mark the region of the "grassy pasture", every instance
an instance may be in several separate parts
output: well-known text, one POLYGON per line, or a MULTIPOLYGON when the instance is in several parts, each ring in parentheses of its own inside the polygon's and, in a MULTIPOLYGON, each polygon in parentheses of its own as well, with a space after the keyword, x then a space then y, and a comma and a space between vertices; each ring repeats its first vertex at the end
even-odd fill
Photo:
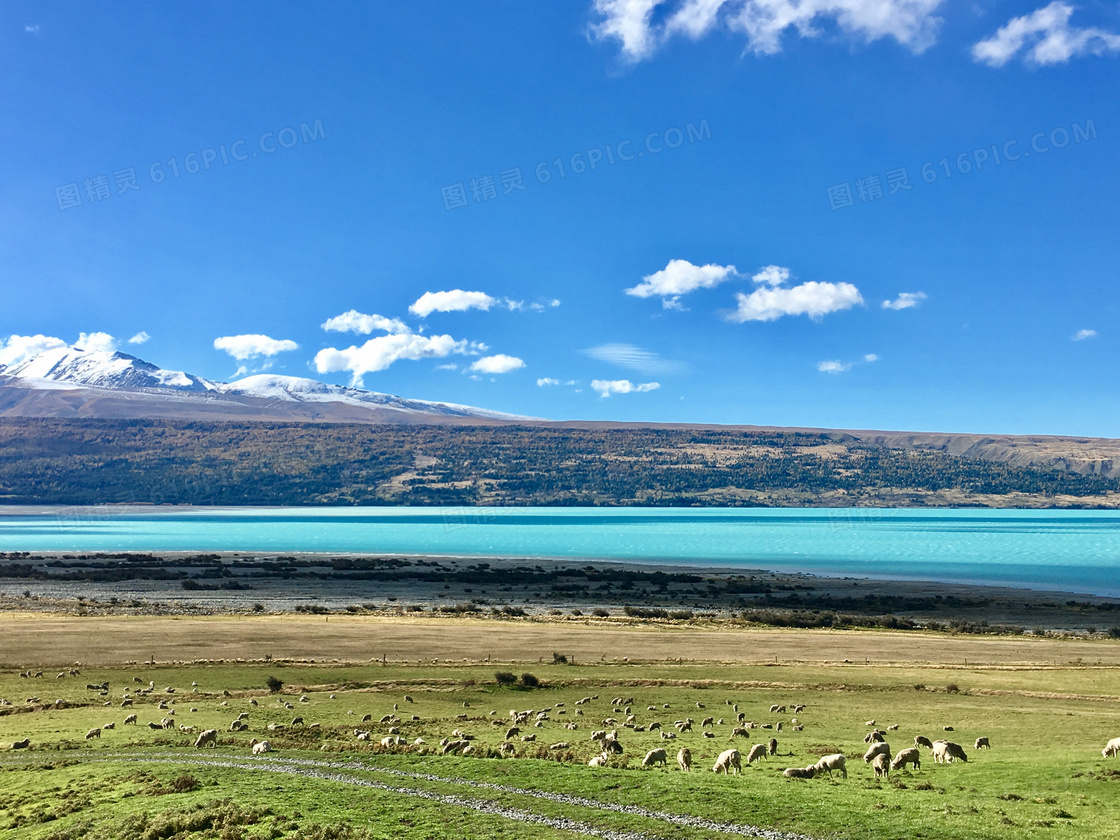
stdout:
MULTIPOLYGON (((575 820, 576 832, 635 832, 647 837, 708 838, 720 833, 675 822, 663 815, 690 815, 730 824, 763 826, 830 838, 953 838, 1120 837, 1114 810, 1120 794, 1120 762, 1101 759, 1100 747, 1120 732, 1120 674, 1114 667, 1030 665, 997 668, 957 665, 650 663, 486 665, 466 664, 207 663, 83 668, 77 677, 22 679, 9 669, 0 675, 0 696, 14 704, 0 709, 0 837, 390 837, 571 837, 572 830, 518 820, 517 814, 575 820), (885 729, 894 751, 911 745, 915 734, 955 739, 969 752, 967 764, 936 765, 924 749, 922 768, 877 780, 861 758, 868 719, 885 729), (588 735, 614 713, 610 699, 631 696, 638 725, 693 717, 693 731, 670 741, 617 726, 626 753, 608 769, 585 766, 597 750, 588 735), (739 748, 776 736, 779 754, 730 778, 711 773, 715 755, 730 745, 734 714, 730 700, 755 723, 785 723, 783 732, 755 728, 739 748), (517 743, 517 759, 496 758, 512 709, 540 709, 554 707, 544 727, 522 726, 537 742, 517 743), (781 768, 803 766, 834 750, 849 758, 849 778, 791 781, 781 777, 781 768), (219 730, 217 750, 194 751, 192 734, 146 727, 168 715, 157 702, 172 704, 176 723, 219 730), (392 753, 377 743, 389 730, 377 721, 397 704, 402 737, 427 741, 426 749, 392 753), (438 756, 438 741, 458 727, 476 736, 477 757, 438 756), (537 690, 498 688, 494 670, 531 671, 546 684, 537 690), (290 773, 249 755, 249 738, 268 738, 290 773), (791 714, 769 714, 770 704, 806 703, 802 732, 789 731, 791 714), (670 754, 669 768, 641 769, 644 752, 664 745, 670 754), (692 749, 695 765, 690 775, 675 769, 672 759, 681 744, 692 749), (321 727, 267 730, 268 724, 289 724, 296 715, 321 727), (231 734, 229 724, 241 711, 249 714, 250 731, 231 734), (583 797, 605 807, 541 798, 542 793, 583 797), (707 739, 700 724, 706 715, 726 720, 707 739), (85 742, 86 730, 112 721, 117 728, 85 742), (662 816, 619 813, 617 805, 637 805, 662 816), (992 739, 992 751, 974 751, 971 742, 982 734, 992 739), (12 740, 31 737, 31 751, 7 751, 12 740), (284 680, 280 695, 264 688, 268 675, 284 680), (495 814, 460 800, 505 808, 510 814, 495 814), (348 780, 326 780, 303 772, 345 774, 348 780), (373 742, 357 742, 354 728, 369 729, 373 742), (84 686, 109 681, 106 698, 84 686), (134 694, 134 709, 119 707, 125 690, 134 694), (545 747, 563 740, 571 747, 550 753, 545 747), (217 758, 251 766, 215 767, 217 758), (151 683, 155 689, 145 698, 134 693, 151 683), (140 726, 122 726, 130 710, 140 726), (597 693, 598 699, 579 707, 575 701, 597 693)), ((1102 646, 1104 661, 1115 654, 1114 646, 1102 646)))

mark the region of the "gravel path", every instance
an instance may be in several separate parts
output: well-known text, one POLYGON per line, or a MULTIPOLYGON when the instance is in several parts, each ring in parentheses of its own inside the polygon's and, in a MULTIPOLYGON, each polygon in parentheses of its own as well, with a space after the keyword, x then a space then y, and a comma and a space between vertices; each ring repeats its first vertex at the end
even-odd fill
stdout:
MULTIPOLYGON (((196 753, 163 754, 157 757, 144 753, 96 753, 82 752, 65 756, 93 763, 116 761, 163 764, 187 764, 195 766, 253 770, 289 774, 366 787, 429 800, 530 824, 537 824, 605 840, 656 840, 655 835, 598 828, 576 820, 548 817, 526 810, 505 806, 493 801, 394 785, 353 776, 339 771, 354 771, 380 773, 398 777, 456 785, 546 800, 552 802, 646 818, 684 827, 767 840, 813 840, 805 835, 738 824, 720 822, 699 817, 652 810, 636 806, 602 802, 582 797, 424 773, 411 772, 350 761, 346 762, 282 758, 278 756, 202 756, 196 753)), ((33 754, 27 754, 21 764, 33 759, 33 754)), ((5 759, 0 764, 16 763, 5 759)))

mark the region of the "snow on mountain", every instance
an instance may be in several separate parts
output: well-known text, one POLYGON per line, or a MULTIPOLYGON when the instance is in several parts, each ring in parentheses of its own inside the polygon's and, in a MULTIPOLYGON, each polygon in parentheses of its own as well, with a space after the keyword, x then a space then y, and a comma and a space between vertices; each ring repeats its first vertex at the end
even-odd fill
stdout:
POLYGON ((179 371, 165 370, 138 358, 121 352, 89 351, 74 347, 61 347, 42 352, 21 363, 6 367, 1 371, 7 376, 17 377, 32 387, 51 388, 68 385, 130 390, 153 388, 192 392, 206 392, 214 389, 214 383, 179 371))
MULTIPOLYGON (((275 409, 287 405, 295 409, 298 404, 343 405, 374 412, 380 409, 406 414, 454 418, 472 418, 512 421, 530 418, 456 404, 406 399, 402 397, 323 383, 311 379, 277 375, 255 375, 230 383, 214 382, 181 372, 165 370, 131 355, 119 352, 91 351, 73 347, 62 347, 40 353, 18 364, 0 367, 0 375, 13 378, 2 384, 34 391, 60 391, 78 388, 98 394, 129 394, 136 398, 146 396, 150 400, 172 397, 189 402, 197 399, 208 401, 213 409, 219 404, 230 403, 270 417, 269 402, 275 409)), ((368 415, 348 409, 344 417, 351 420, 368 415)))

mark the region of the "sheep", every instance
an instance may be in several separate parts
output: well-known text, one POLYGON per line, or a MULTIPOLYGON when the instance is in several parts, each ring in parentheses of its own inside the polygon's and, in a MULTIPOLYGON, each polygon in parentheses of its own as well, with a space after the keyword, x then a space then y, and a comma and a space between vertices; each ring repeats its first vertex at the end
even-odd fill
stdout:
POLYGON ((94 738, 100 739, 101 735, 101 730, 99 727, 95 727, 88 730, 85 736, 86 741, 94 738))
POLYGON ((876 723, 876 722, 873 718, 872 720, 866 721, 864 725, 874 727, 876 723))
POLYGON ((413 703, 415 702, 412 696, 408 695, 404 695, 404 700, 409 703, 413 703))
POLYGON ((678 731, 682 733, 687 731, 690 732, 692 731, 692 725, 691 721, 688 720, 675 723, 674 724, 678 731))
POLYGON ((788 778, 811 779, 816 775, 816 765, 811 765, 804 768, 788 768, 783 771, 783 776, 788 778))
POLYGON ((660 764, 664 766, 667 762, 667 755, 664 749, 659 748, 648 751, 642 761, 642 767, 651 767, 656 764, 660 764))
POLYGON ((292 719, 291 726, 304 725, 304 718, 299 716, 292 719))
POLYGON ((1102 750, 1102 754, 1104 758, 1116 757, 1120 752, 1120 737, 1110 740, 1102 750))
POLYGON ((661 739, 666 740, 672 740, 676 739, 677 735, 675 733, 667 731, 661 731, 660 734, 661 739))
POLYGON ((903 769, 907 763, 912 764, 915 770, 920 769, 920 750, 915 747, 900 750, 896 755, 890 765, 892 770, 903 769))
POLYGON ((882 742, 872 744, 863 757, 864 762, 869 763, 873 761, 876 756, 881 755, 891 756, 891 750, 889 744, 882 742))
POLYGON ((201 749, 209 745, 217 747, 217 730, 213 729, 208 729, 200 733, 194 744, 195 748, 201 749))
POLYGON ((11 749, 15 750, 24 749, 30 749, 30 738, 26 738, 18 741, 12 741, 11 749))
POLYGON ((115 722, 110 722, 103 725, 101 730, 115 730, 115 722))
POLYGON ((154 730, 158 731, 163 729, 164 727, 160 724, 152 722, 148 722, 147 726, 150 730, 154 730))
POLYGON ((603 752, 605 753, 622 754, 623 748, 621 744, 614 738, 609 738, 603 742, 603 752))
POLYGON ((443 756, 455 752, 466 751, 471 746, 470 742, 463 740, 457 741, 449 741, 447 745, 445 745, 442 751, 443 756))
MULTIPOLYGON (((372 722, 372 715, 370 714, 366 714, 361 718, 361 722, 372 722)), ((384 722, 384 719, 381 721, 384 722)))
POLYGON ((756 761, 765 758, 768 753, 766 744, 759 743, 752 746, 752 747, 748 754, 747 761, 748 765, 752 764, 756 761))
POLYGON ((686 747, 682 747, 677 754, 677 762, 683 772, 690 772, 692 758, 690 750, 686 747))
POLYGON ((914 737, 914 743, 915 747, 921 747, 923 746, 932 749, 933 745, 931 741, 924 736, 919 735, 914 737))
POLYGON ((722 772, 729 775, 733 772, 736 774, 741 774, 741 755, 737 749, 730 749, 720 753, 714 766, 713 771, 718 774, 722 772))
POLYGON ((959 759, 963 762, 967 762, 967 757, 962 747, 958 744, 942 740, 934 741, 933 750, 933 756, 936 763, 951 763, 954 759, 959 759))
POLYGON ((360 741, 371 741, 371 734, 367 731, 355 731, 356 739, 360 741))
POLYGON ((601 754, 596 756, 595 756, 588 761, 588 766, 595 767, 604 767, 608 759, 607 755, 601 754))
POLYGON ((881 742, 885 741, 885 733, 881 730, 875 729, 865 735, 863 739, 865 743, 881 742))
POLYGON ((131 708, 133 705, 133 699, 126 699, 121 702, 121 708, 131 708))
MULTIPOLYGON (((514 726, 508 729, 505 735, 505 739, 508 740, 520 734, 521 731, 519 727, 514 726)), ((604 737, 606 732, 603 732, 604 737)), ((593 738, 595 737, 593 733, 593 738)))
POLYGON ((558 742, 550 745, 548 749, 552 751, 558 751, 563 750, 570 749, 570 742, 558 742))
POLYGON ((523 735, 519 738, 523 742, 532 742, 536 740, 536 735, 531 733, 529 734, 523 735))
POLYGON ((710 716, 703 719, 701 725, 703 727, 709 727, 714 726, 714 718, 710 716))
POLYGON ((899 724, 892 724, 887 727, 887 731, 897 731, 899 728, 899 724))
POLYGON ((124 719, 124 725, 137 725, 137 714, 128 714, 124 719))
POLYGON ((744 728, 740 727, 734 727, 731 732, 731 738, 738 737, 749 738, 750 736, 748 730, 744 728))
POLYGON ((978 750, 983 748, 990 749, 990 745, 989 738, 985 736, 977 738, 974 745, 974 749, 978 750))
POLYGON ((381 739, 381 747, 390 748, 407 745, 407 741, 398 735, 389 735, 381 739))
POLYGON ((876 778, 884 778, 889 775, 890 763, 889 755, 880 753, 874 757, 872 764, 876 778))
POLYGON ((778 744, 777 740, 772 738, 769 741, 767 745, 768 751, 768 755, 777 755, 777 750, 778 744))
POLYGON ((842 774, 843 778, 847 779, 846 762, 845 755, 838 753, 822 756, 815 765, 816 773, 828 772, 831 777, 833 771, 838 769, 842 774))
POLYGON ((251 747, 253 754, 262 754, 273 751, 269 741, 256 741, 254 738, 251 742, 251 747))

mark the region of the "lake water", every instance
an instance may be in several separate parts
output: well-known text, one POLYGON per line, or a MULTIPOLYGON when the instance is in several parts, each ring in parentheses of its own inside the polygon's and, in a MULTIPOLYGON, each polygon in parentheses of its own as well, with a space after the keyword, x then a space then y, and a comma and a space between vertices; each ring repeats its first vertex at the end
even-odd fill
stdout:
POLYGON ((235 551, 357 553, 610 560, 808 572, 814 574, 984 583, 1120 596, 1120 511, 821 509, 481 508, 130 509, 95 507, 60 509, 52 514, 0 516, 0 550, 84 553, 100 551, 235 551))

